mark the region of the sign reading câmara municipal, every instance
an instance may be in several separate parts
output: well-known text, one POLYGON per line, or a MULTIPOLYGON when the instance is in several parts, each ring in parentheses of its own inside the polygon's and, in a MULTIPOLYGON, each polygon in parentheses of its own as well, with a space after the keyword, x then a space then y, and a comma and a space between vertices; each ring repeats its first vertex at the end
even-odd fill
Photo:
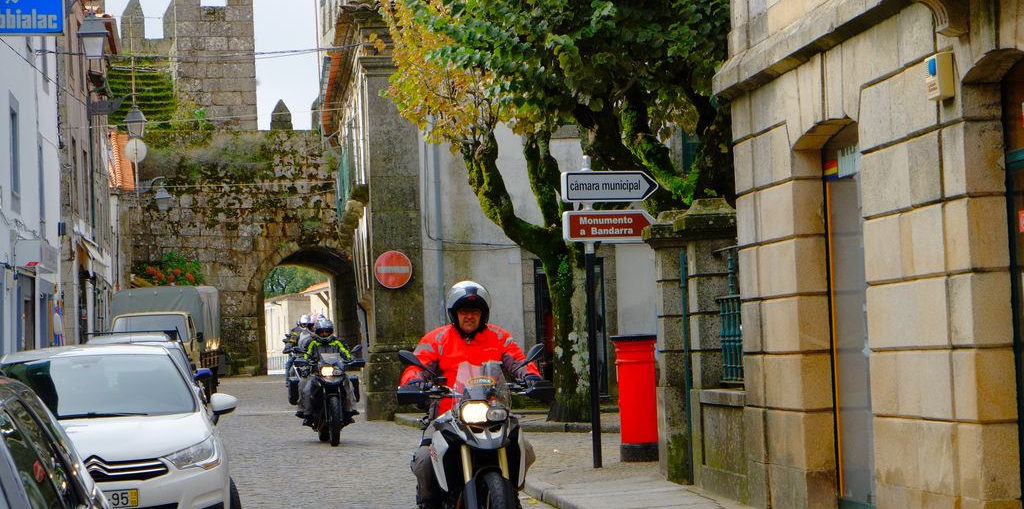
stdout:
POLYGON ((64 6, 65 0, 0 0, 0 36, 17 35, 61 35, 64 31, 64 6))

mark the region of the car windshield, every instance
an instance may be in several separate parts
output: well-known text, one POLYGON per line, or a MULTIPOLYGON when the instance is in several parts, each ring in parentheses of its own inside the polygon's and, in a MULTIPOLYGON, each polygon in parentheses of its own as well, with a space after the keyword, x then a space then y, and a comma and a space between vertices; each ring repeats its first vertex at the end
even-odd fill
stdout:
POLYGON ((196 409, 192 392, 168 355, 96 355, 65 357, 26 362, 3 366, 4 373, 30 386, 58 419, 189 413, 196 409))
MULTIPOLYGON (((186 321, 183 315, 168 314, 164 315, 145 315, 123 316, 117 317, 112 324, 112 332, 118 332, 149 331, 178 331, 179 335, 185 333, 186 329, 186 321)), ((181 338, 186 341, 189 338, 181 338)))

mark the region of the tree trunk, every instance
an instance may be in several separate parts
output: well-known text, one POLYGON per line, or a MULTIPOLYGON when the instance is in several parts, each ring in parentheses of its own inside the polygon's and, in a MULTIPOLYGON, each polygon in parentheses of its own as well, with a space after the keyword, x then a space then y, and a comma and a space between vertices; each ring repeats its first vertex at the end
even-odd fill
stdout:
POLYGON ((566 254, 553 259, 546 257, 541 259, 547 278, 549 294, 551 300, 554 326, 554 383, 557 390, 557 397, 548 414, 548 420, 563 422, 587 422, 590 417, 588 384, 584 380, 588 372, 587 358, 584 354, 585 345, 582 341, 582 335, 574 324, 582 322, 574 319, 573 300, 577 296, 574 291, 577 286, 575 276, 579 269, 578 264, 573 263, 571 252, 567 250, 566 254))

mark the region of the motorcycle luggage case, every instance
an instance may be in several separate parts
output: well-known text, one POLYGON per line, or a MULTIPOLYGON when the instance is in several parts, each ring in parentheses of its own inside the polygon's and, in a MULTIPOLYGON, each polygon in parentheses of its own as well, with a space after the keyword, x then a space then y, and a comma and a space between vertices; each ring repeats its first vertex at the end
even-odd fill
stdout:
POLYGON ((358 376, 354 375, 349 375, 349 380, 352 385, 354 397, 356 402, 360 402, 359 380, 358 376))

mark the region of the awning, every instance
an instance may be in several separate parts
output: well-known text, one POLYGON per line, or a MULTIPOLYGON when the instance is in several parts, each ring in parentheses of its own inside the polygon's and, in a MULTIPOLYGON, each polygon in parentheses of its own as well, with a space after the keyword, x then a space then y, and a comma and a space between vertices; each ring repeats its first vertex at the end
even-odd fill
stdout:
POLYGON ((93 272, 98 271, 96 267, 97 266, 106 268, 105 257, 101 253, 98 248, 91 243, 83 240, 79 242, 79 246, 84 246, 90 257, 94 265, 93 272))

